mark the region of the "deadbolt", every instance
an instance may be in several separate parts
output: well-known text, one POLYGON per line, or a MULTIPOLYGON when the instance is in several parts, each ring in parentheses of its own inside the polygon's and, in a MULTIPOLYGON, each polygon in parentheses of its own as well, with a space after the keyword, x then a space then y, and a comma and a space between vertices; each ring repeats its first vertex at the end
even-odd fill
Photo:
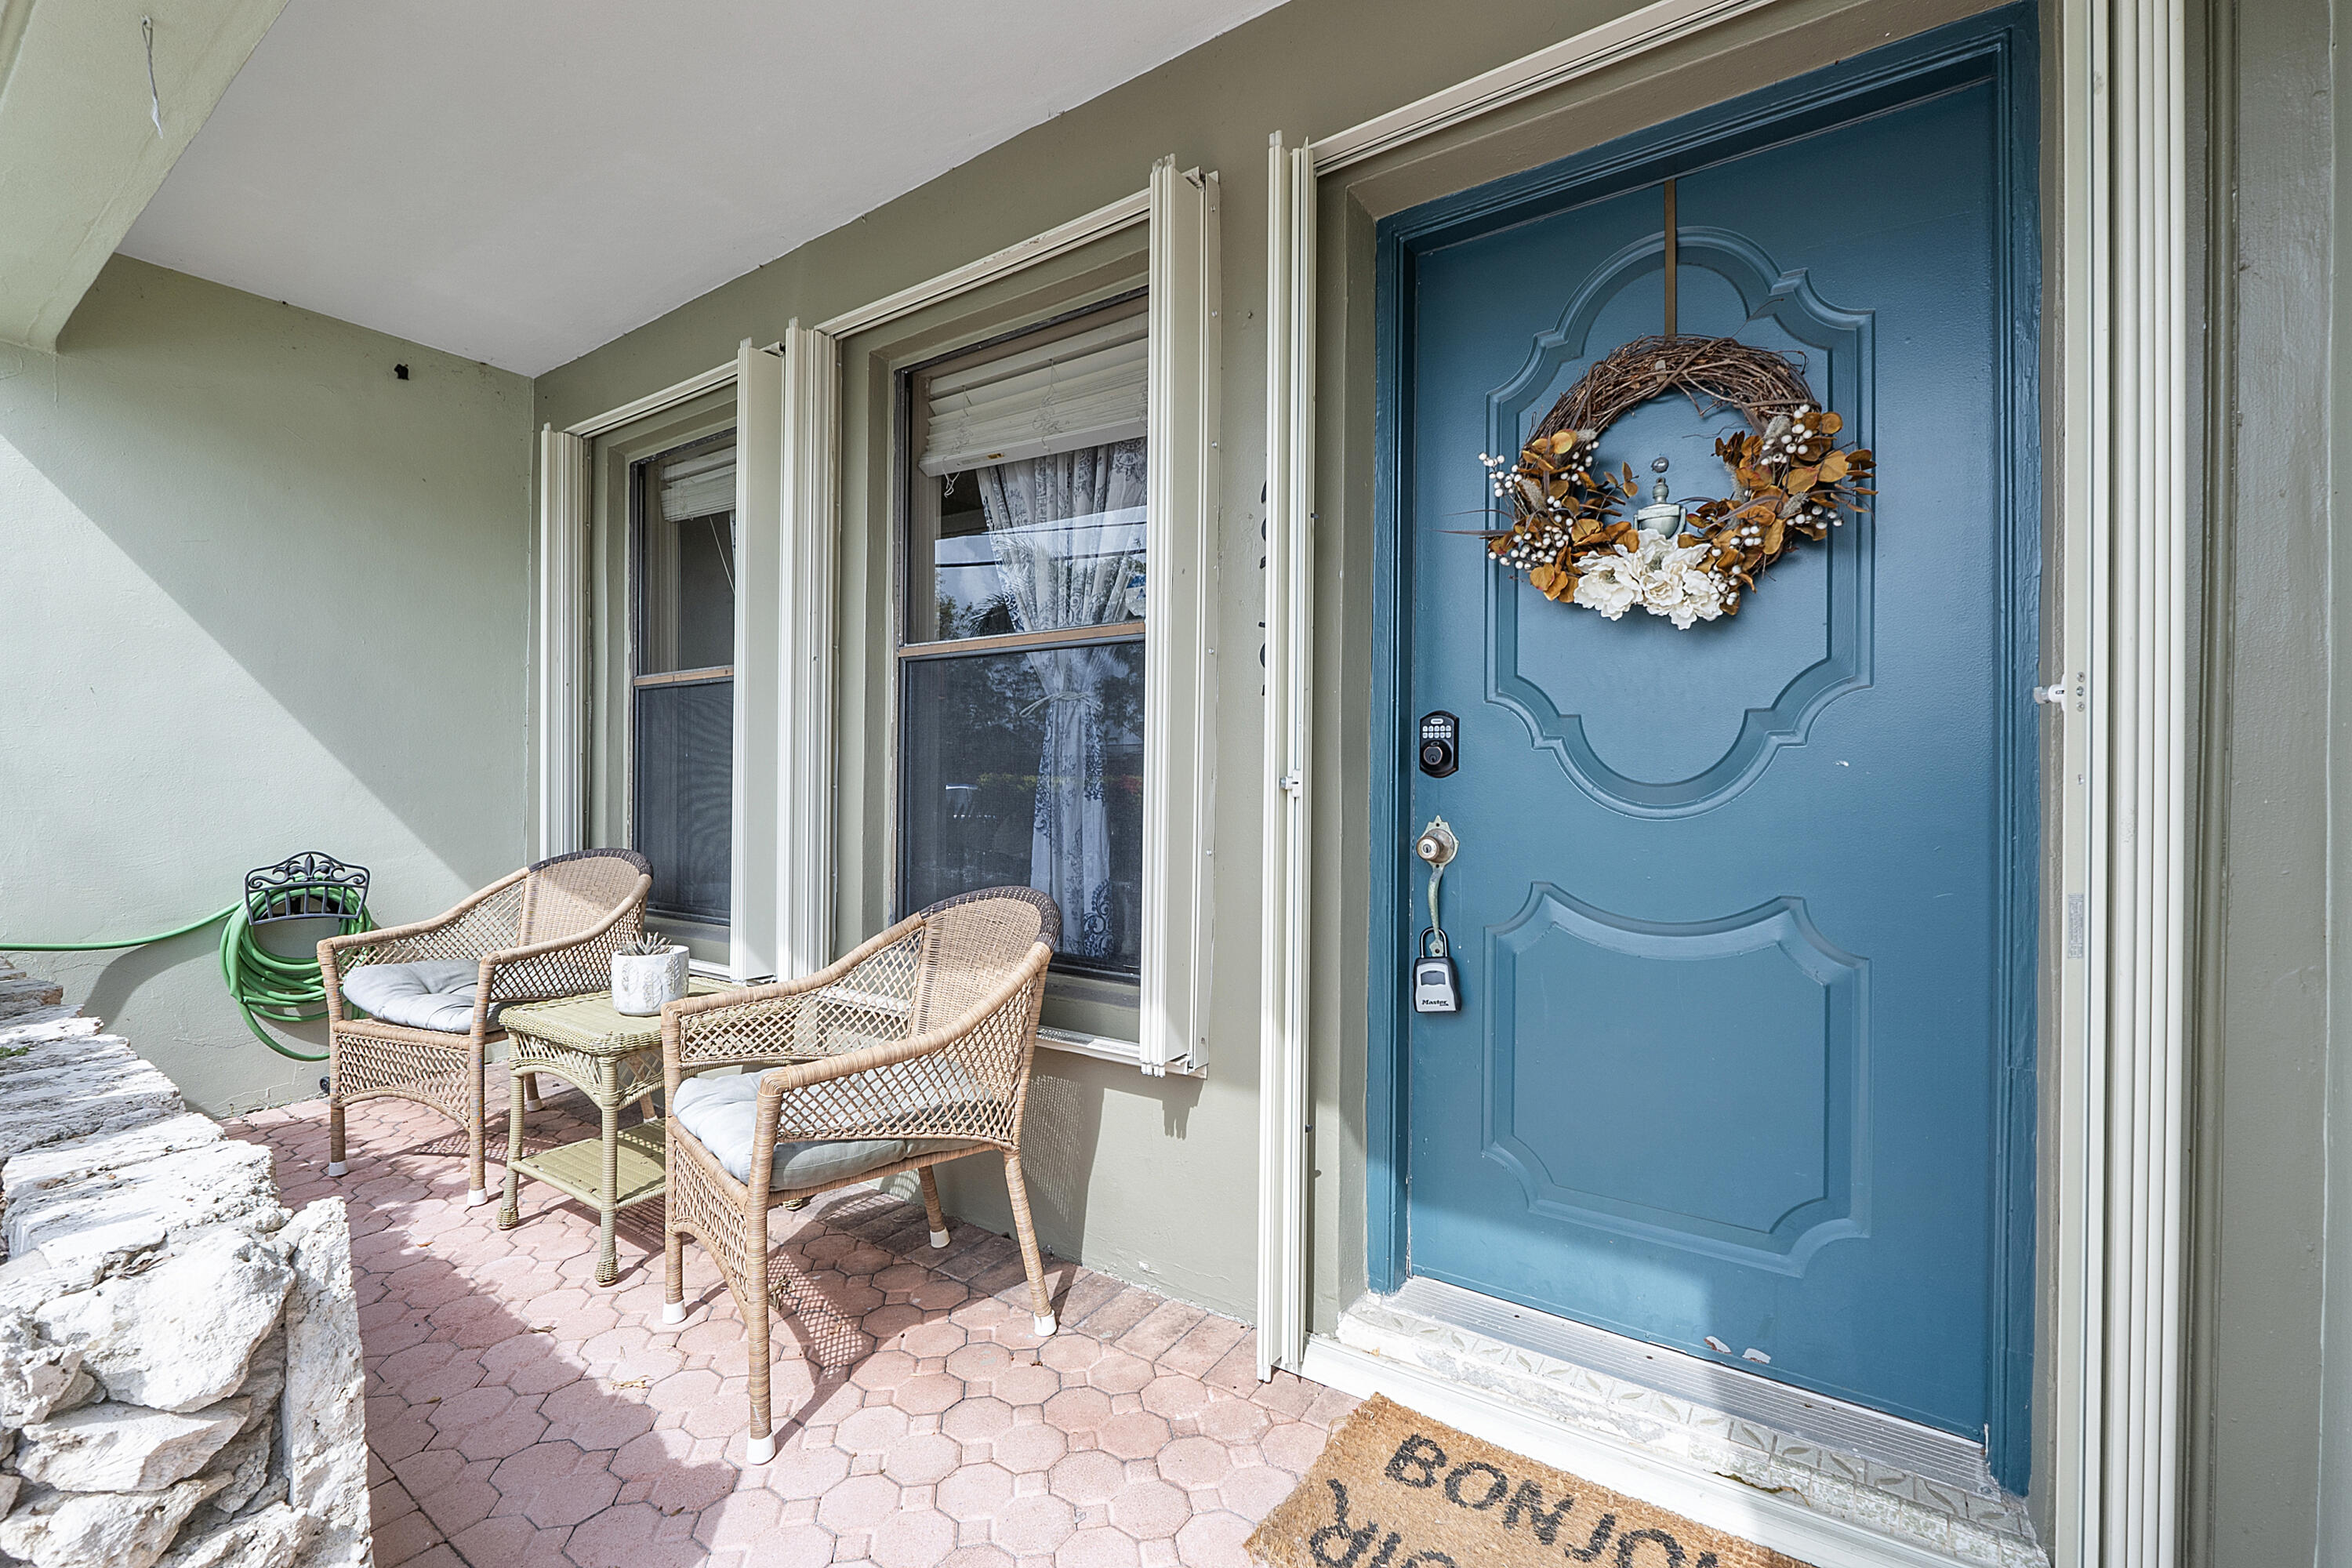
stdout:
POLYGON ((1455 715, 1444 710, 1433 710, 1421 718, 1418 729, 1418 765, 1426 775, 1433 777, 1448 776, 1454 773, 1458 765, 1458 721, 1455 715))

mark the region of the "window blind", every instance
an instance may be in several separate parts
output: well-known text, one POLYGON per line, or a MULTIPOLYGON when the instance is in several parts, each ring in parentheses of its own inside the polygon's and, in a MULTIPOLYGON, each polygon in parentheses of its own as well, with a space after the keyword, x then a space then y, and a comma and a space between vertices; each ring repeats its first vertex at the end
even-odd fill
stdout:
POLYGON ((731 510, 735 503, 735 445, 731 442, 668 461, 662 465, 658 484, 660 513, 664 521, 680 521, 718 512, 731 510))
POLYGON ((1139 313, 1061 339, 932 377, 928 387, 926 438, 919 467, 932 476, 1142 437, 1147 434, 1147 316, 1139 313))

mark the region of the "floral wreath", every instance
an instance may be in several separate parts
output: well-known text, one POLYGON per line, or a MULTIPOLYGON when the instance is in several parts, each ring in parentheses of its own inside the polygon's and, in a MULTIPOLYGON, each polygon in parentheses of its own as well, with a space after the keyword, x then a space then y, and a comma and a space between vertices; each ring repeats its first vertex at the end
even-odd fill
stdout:
POLYGON ((1549 598, 1591 608, 1613 621, 1637 605, 1682 628, 1737 613, 1741 595, 1801 538, 1818 541, 1864 504, 1874 460, 1868 449, 1836 446, 1842 416, 1818 405, 1797 364, 1786 355, 1727 338, 1651 336, 1631 342, 1598 361, 1559 399, 1514 460, 1482 453, 1496 499, 1510 505, 1512 526, 1483 533, 1491 555, 1549 598), (1594 473, 1591 463, 1601 436, 1616 418, 1641 404, 1675 390, 1687 395, 1703 418, 1728 406, 1741 412, 1750 429, 1724 436, 1714 447, 1737 486, 1732 496, 1684 506, 1666 500, 1664 480, 1633 521, 1619 516, 1620 505, 1638 495, 1631 465, 1619 477, 1594 473))

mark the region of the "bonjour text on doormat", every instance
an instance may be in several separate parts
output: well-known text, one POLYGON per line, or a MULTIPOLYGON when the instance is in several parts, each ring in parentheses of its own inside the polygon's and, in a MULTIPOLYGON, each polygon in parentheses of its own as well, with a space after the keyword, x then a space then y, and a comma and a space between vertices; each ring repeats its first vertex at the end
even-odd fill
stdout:
POLYGON ((1798 1561, 1490 1445, 1375 1395, 1353 1412, 1297 1489, 1264 1520, 1247 1544, 1253 1557, 1273 1568, 1551 1568, 1564 1562, 1622 1568, 1806 1568, 1798 1561))

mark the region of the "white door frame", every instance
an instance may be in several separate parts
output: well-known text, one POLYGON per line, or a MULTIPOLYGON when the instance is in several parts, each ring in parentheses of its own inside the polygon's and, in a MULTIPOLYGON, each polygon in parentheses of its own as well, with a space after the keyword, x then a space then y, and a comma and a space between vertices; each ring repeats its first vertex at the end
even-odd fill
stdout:
MULTIPOLYGON (((2049 1500, 2051 1561, 2066 1568, 2166 1568, 2177 1559, 2181 1382, 2186 808, 2189 354, 2186 307, 2183 0, 2050 0, 2042 77, 2056 125, 2045 313, 2061 355, 2048 405, 2052 556, 2065 567, 2044 682, 2065 688, 2050 738, 2043 952, 2054 1016, 2042 1039, 2059 1057, 2041 1113, 2055 1222, 2042 1239, 2056 1293, 2042 1326, 2048 1429, 2036 1436, 2038 1489, 2049 1500)), ((1307 823, 1316 794, 1306 770, 1312 637, 1315 177, 1755 10, 1769 0, 1662 0, 1427 99, 1298 148, 1272 149, 1268 299, 1265 841, 1262 847, 1260 1330, 1261 1364, 1360 1383, 1365 1358, 1307 1330, 1307 1123, 1311 1116, 1307 910, 1313 872, 1307 823)), ((1820 1517, 1709 1474, 1658 1472, 1642 1489, 1700 1515, 1745 1517, 1753 1531, 1847 1559, 1865 1542, 1822 1541, 1820 1517)), ((1532 1426, 1517 1439, 1556 1447, 1559 1436, 1532 1426)))

